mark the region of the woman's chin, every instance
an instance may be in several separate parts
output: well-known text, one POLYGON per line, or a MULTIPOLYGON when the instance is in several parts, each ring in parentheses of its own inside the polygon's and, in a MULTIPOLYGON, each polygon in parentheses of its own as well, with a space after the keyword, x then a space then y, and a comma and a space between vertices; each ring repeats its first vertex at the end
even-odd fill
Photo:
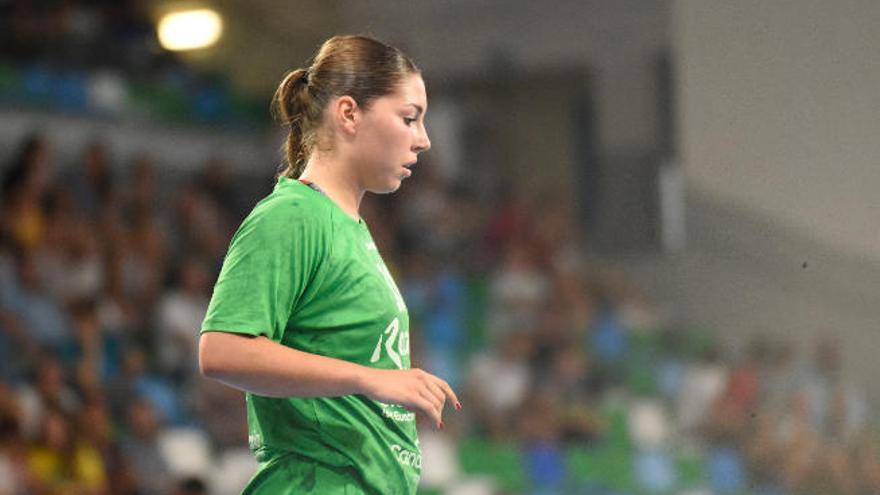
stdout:
POLYGON ((391 188, 387 191, 387 193, 391 193, 395 192, 400 189, 401 186, 403 181, 399 179, 394 183, 393 183, 391 188))
POLYGON ((368 189, 371 193, 378 194, 389 194, 395 192, 400 188, 402 183, 402 179, 391 179, 391 182, 384 184, 368 189))

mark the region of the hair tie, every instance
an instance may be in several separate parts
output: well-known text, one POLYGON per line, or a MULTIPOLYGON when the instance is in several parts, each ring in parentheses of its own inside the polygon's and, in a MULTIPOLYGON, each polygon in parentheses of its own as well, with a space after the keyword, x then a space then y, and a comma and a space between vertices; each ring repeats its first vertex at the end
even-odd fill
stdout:
POLYGON ((307 69, 306 68, 303 74, 300 79, 304 84, 308 84, 309 80, 309 70, 307 69))

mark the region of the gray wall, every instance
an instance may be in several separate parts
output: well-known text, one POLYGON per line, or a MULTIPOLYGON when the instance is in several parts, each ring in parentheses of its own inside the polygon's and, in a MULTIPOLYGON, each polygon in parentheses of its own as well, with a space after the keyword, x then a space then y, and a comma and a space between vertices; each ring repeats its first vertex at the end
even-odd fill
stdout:
POLYGON ((880 3, 873 0, 815 1, 811 0, 675 1, 672 18, 679 157, 685 168, 688 184, 687 211, 688 245, 685 251, 662 259, 630 259, 623 262, 657 297, 676 303, 684 323, 718 333, 734 350, 755 335, 785 336, 806 360, 818 336, 837 336, 842 346, 847 375, 865 388, 875 406, 880 406, 880 388, 872 384, 880 338, 880 139, 880 3))
POLYGON ((365 2, 352 2, 348 25, 355 31, 368 30, 398 44, 413 55, 426 71, 449 76, 483 71, 495 54, 502 53, 525 72, 574 67, 590 68, 595 74, 597 110, 600 123, 600 139, 608 151, 652 148, 656 143, 656 90, 653 77, 655 58, 668 44, 669 2, 664 0, 560 0, 547 3, 524 1, 481 0, 476 1, 422 2, 372 0, 365 2))
POLYGON ((673 28, 679 83, 681 156, 691 183, 698 189, 766 217, 795 227, 807 236, 880 263, 880 85, 880 3, 875 0, 766 0, 725 1, 681 0, 674 3, 673 28))

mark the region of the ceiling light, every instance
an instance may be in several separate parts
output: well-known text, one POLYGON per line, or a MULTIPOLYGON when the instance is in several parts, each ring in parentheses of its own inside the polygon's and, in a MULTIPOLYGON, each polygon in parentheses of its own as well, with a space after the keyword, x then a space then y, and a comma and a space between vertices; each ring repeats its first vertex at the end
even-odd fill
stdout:
POLYGON ((168 50, 176 51, 203 48, 214 44, 219 38, 222 32, 222 20, 218 12, 208 9, 193 10, 177 12, 165 15, 159 22, 158 34, 161 45, 168 50))

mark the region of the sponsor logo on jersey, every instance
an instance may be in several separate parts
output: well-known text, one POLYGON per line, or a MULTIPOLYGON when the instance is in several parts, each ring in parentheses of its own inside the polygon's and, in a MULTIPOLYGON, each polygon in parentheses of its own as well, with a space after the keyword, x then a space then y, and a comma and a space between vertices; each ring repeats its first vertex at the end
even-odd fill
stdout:
POLYGON ((421 469, 421 453, 415 452, 405 449, 399 445, 395 444, 391 446, 392 453, 394 453, 395 457, 400 464, 421 469))
POLYGON ((380 403, 382 407, 383 416, 384 416, 398 422, 411 422, 415 421, 415 413, 409 411, 403 412, 398 411, 396 406, 384 403, 380 403))
POLYGON ((384 332, 380 335, 370 359, 371 364, 377 362, 382 358, 383 350, 398 368, 403 369, 404 363, 402 358, 409 355, 410 351, 409 333, 408 330, 401 332, 399 318, 394 318, 391 323, 387 326, 384 332))

